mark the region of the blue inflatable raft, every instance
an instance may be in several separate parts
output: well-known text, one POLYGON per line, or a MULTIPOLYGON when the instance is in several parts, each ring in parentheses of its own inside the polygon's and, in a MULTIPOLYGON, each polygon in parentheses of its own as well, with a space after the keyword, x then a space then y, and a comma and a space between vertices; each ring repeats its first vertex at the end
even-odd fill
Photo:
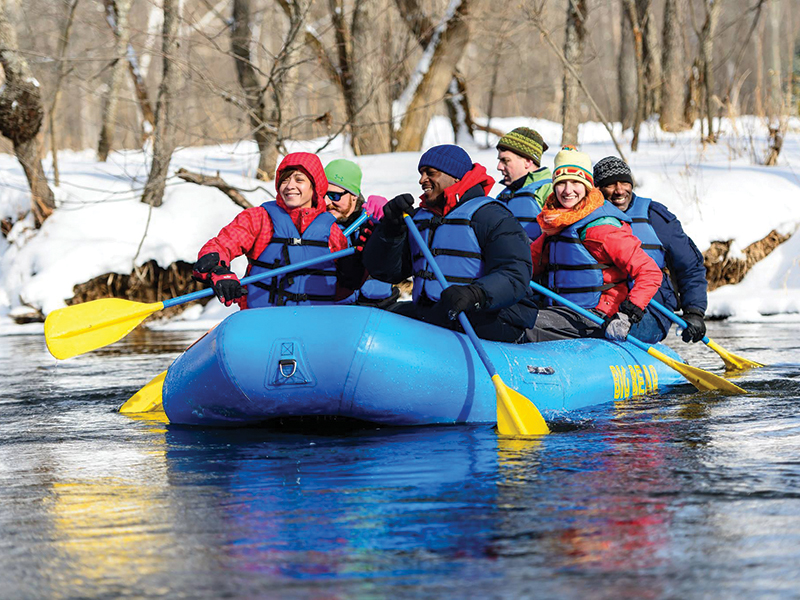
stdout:
MULTIPOLYGON (((252 309, 232 314, 175 360, 169 368, 163 385, 163 406, 170 423, 209 426, 245 426, 283 417, 319 415, 348 417, 387 425, 409 425, 496 422, 496 396, 493 384, 467 336, 374 308, 351 306, 316 306, 252 309)), ((638 395, 664 392, 686 382, 676 371, 630 344, 596 339, 582 339, 520 345, 484 341, 486 350, 504 383, 532 400, 547 419, 560 413, 638 395)), ((682 360, 671 349, 658 345, 660 351, 677 360, 682 360)))

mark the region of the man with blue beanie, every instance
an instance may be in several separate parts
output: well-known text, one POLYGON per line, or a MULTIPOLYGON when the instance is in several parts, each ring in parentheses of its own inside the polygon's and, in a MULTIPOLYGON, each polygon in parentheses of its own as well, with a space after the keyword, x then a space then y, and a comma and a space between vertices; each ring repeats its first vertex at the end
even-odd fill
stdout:
POLYGON ((363 253, 364 264, 373 278, 397 284, 413 275, 412 301, 398 304, 394 311, 409 317, 456 330, 461 330, 455 315, 464 310, 480 338, 513 343, 523 338, 525 328, 535 322, 537 311, 529 285, 532 269, 527 235, 507 207, 488 196, 495 182, 482 165, 474 164, 463 148, 448 144, 432 147, 423 154, 418 165, 422 192, 419 209, 414 209, 415 198, 409 194, 396 195, 384 208, 384 216, 367 243, 363 253), (450 285, 443 291, 423 254, 409 234, 403 218, 404 213, 411 215, 450 285))

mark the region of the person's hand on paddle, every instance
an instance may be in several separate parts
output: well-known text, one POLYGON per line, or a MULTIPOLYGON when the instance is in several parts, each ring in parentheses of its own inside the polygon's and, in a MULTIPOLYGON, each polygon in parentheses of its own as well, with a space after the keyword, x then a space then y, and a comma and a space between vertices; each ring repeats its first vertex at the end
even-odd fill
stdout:
POLYGON ((414 197, 410 194, 403 194, 393 198, 384 206, 382 223, 386 234, 392 237, 400 237, 406 228, 403 215, 412 209, 414 204, 414 197))
POLYGON ((387 198, 376 195, 370 195, 367 199, 364 205, 364 209, 370 216, 379 221, 384 217, 384 207, 388 202, 387 198))
POLYGON ((442 291, 439 303, 447 315, 450 320, 455 320, 460 312, 468 313, 480 310, 486 302, 486 295, 483 289, 477 284, 471 284, 467 285, 452 285, 442 291))
POLYGON ((201 256, 193 265, 192 277, 197 281, 203 283, 208 282, 212 269, 220 264, 220 258, 218 253, 213 252, 201 256))
POLYGON ((706 325, 704 321, 704 313, 698 309, 692 308, 688 308, 683 310, 683 319, 687 322, 687 326, 683 331, 681 336, 683 341, 687 343, 691 342, 694 343, 701 341, 706 335, 706 325))
POLYGON ((645 312, 627 299, 621 303, 618 312, 609 319, 607 319, 604 328, 604 334, 606 338, 615 341, 624 341, 627 337, 633 324, 640 322, 645 312))
POLYGON ((247 294, 247 289, 242 286, 237 276, 226 266, 223 264, 215 267, 211 270, 210 279, 215 293, 219 300, 227 306, 231 306, 235 302, 239 304, 241 308, 244 308, 244 301, 247 294))
POLYGON ((370 219, 365 222, 360 228, 358 237, 353 245, 357 253, 363 252, 365 246, 373 232, 375 227, 374 222, 370 219))

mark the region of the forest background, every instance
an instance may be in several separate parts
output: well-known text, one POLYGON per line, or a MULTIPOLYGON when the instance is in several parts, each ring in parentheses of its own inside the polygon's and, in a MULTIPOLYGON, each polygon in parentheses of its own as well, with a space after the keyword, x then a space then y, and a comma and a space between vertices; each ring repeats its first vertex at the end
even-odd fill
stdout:
MULTIPOLYGON (((5 238, 24 223, 36 231, 59 206, 59 151, 93 149, 100 164, 115 151, 142 151, 149 174, 139 185, 142 203, 161 206, 167 181, 176 175, 169 165, 176 148, 251 143, 258 156, 248 177, 271 180, 277 161, 293 140, 312 140, 318 152, 344 137, 353 156, 420 151, 432 117, 448 116, 456 143, 479 148, 495 142, 502 118, 522 115, 561 123, 561 139, 547 139, 549 145, 580 144, 579 125, 591 121, 604 124, 618 154, 627 159, 636 154, 643 122, 670 133, 696 131, 698 148, 716 145, 737 122, 753 165, 777 165, 800 95, 800 0, 562 0, 497 3, 483 0, 117 0, 0 0, 0 58, 4 80, 0 96, 0 151, 16 155, 30 185, 30 206, 1 202, 0 230, 5 238), (743 115, 752 115, 769 134, 758 137, 743 115)), ((73 302, 110 293, 140 299, 194 289, 185 264, 138 266, 109 285, 77 290, 73 302)), ((774 232, 742 255, 730 256, 724 240, 705 251, 711 277, 729 284, 790 236, 774 232)), ((181 170, 177 174, 186 181, 216 187, 242 207, 250 205, 244 195, 217 175, 181 170)))

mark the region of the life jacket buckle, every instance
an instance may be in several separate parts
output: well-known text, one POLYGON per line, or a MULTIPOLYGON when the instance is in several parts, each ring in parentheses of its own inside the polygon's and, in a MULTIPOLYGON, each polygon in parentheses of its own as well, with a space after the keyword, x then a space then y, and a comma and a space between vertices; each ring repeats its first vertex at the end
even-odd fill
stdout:
POLYGON ((299 246, 302 245, 302 238, 289 238, 289 245, 295 246, 299 246))

